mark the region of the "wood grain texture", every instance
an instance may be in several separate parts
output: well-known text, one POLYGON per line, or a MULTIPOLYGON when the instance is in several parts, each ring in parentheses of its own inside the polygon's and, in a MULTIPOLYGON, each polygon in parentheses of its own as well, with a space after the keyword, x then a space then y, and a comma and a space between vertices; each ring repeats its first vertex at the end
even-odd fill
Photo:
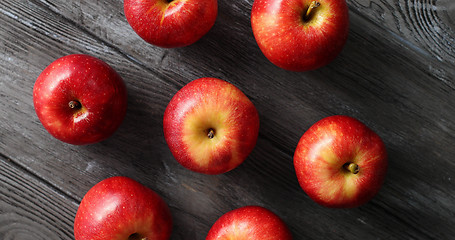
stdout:
POLYGON ((0 214, 0 239, 7 240, 19 239, 23 240, 28 239, 40 240, 49 239, 71 239, 73 235, 72 221, 78 205, 78 202, 62 194, 57 190, 42 182, 42 180, 28 173, 3 156, 0 156, 0 168, 2 171, 0 177, 0 214))
MULTIPOLYGON (((72 199, 80 201, 89 188, 106 177, 117 175, 129 176, 155 190, 169 203, 175 222, 172 239, 204 239, 211 225, 225 212, 246 205, 261 205, 277 213, 290 227, 295 239, 447 239, 455 234, 455 195, 454 182, 455 103, 454 86, 455 72, 453 35, 453 4, 449 1, 381 0, 371 1, 349 0, 351 23, 349 39, 341 55, 329 65, 316 71, 301 73, 287 72, 272 65, 262 54, 254 41, 249 20, 253 0, 231 1, 219 0, 219 15, 213 29, 193 46, 176 49, 162 49, 147 44, 136 35, 128 25, 123 14, 122 1, 54 0, 2 0, 0 4, 0 106, 0 153, 14 160, 20 170, 32 173, 36 178, 72 199), (243 165, 228 174, 208 176, 190 172, 179 165, 168 151, 162 132, 162 119, 165 107, 175 92, 191 80, 206 76, 222 78, 239 87, 255 104, 260 115, 261 127, 257 146, 243 165), (378 133, 384 140, 388 149, 390 165, 385 184, 377 197, 361 208, 341 210, 326 209, 313 203, 299 187, 292 164, 293 152, 301 135, 312 124, 323 117, 336 114, 345 114, 358 118, 378 133), (34 81, 41 71, 56 58, 73 53, 87 53, 106 61, 125 79, 129 94, 127 118, 116 134, 104 142, 88 146, 71 146, 53 139, 40 124, 33 109, 32 92, 34 81)), ((59 227, 71 230, 72 222, 67 220, 48 227, 49 231, 59 227)), ((48 235, 53 239, 72 239, 71 233, 63 236, 48 235)), ((36 204, 47 210, 51 197, 43 203, 36 204)), ((1 203, 0 212, 9 205, 1 203)), ((11 212, 21 212, 21 206, 11 212)), ((8 217, 0 217, 0 221, 7 221, 8 217)))
POLYGON ((455 2, 451 0, 401 0, 397 1, 389 0, 378 1, 362 0, 350 0, 351 7, 360 14, 369 16, 371 20, 382 26, 389 31, 397 35, 414 46, 414 50, 421 52, 435 58, 440 62, 447 62, 453 64, 455 63, 455 52, 452 50, 455 43, 455 2))

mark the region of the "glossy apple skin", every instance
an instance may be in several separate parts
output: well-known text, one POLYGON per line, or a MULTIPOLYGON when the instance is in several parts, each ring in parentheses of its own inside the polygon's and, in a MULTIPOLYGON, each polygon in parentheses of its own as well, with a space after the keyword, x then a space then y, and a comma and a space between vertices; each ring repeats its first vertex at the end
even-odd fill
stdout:
POLYGON ((81 54, 75 54, 62 57, 52 63, 38 76, 33 89, 33 101, 36 113, 44 127, 54 137, 64 142, 77 145, 91 144, 104 140, 113 134, 121 124, 126 114, 127 102, 127 93, 125 85, 121 77, 106 63, 94 57, 81 54), (78 101, 82 107, 73 109, 68 106, 69 102, 74 100, 78 101))
POLYGON ((106 63, 94 57, 80 54, 63 56, 52 63, 40 74, 35 83, 33 91, 33 98, 36 114, 47 131, 56 138, 64 142, 77 145, 91 144, 104 140, 113 134, 121 124, 125 116, 127 107, 127 93, 125 85, 121 77, 106 63), (82 107, 73 109, 69 107, 69 101, 78 101, 82 107))
POLYGON ((165 139, 173 155, 180 164, 193 171, 208 174, 219 174, 232 170, 243 162, 254 148, 257 140, 259 128, 259 118, 256 108, 246 95, 233 85, 225 81, 214 78, 200 78, 189 83, 176 93, 166 108, 163 121, 165 139), (215 136, 211 140, 207 135, 208 129, 215 129, 215 136))
POLYGON ((141 184, 129 178, 117 176, 109 178, 100 182, 90 189, 83 198, 77 211, 74 223, 74 232, 76 240, 129 240, 129 236, 136 234, 143 238, 156 240, 166 240, 170 238, 172 227, 172 219, 170 211, 167 205, 158 194, 141 184))
POLYGON ((292 71, 305 71, 317 69, 331 62, 342 50, 347 39, 349 28, 349 17, 348 8, 345 0, 317 0, 320 4, 319 7, 315 8, 308 21, 304 21, 303 18, 312 0, 255 0, 253 6, 251 16, 251 22, 254 35, 259 47, 265 56, 274 64, 284 69, 292 71))
POLYGON ((384 181, 387 169, 387 155, 385 145, 379 136, 360 121, 351 117, 338 115, 325 118, 317 122, 306 131, 301 138, 295 151, 294 164, 299 183, 302 188, 314 201, 323 206, 335 208, 348 208, 357 207, 367 202, 376 195, 384 181), (345 168, 348 163, 354 163, 358 165, 358 173, 354 174, 345 168))
POLYGON ((166 48, 183 47, 194 43, 207 33, 211 29, 215 22, 218 10, 217 0, 175 0, 168 2, 168 0, 124 0, 124 10, 127 20, 132 28, 139 36, 147 42, 157 46, 166 48))
POLYGON ((292 236, 287 226, 276 214, 265 208, 257 206, 248 206, 236 209, 229 212, 220 217, 211 228, 205 240, 228 240, 226 239, 235 240, 291 240, 292 236))

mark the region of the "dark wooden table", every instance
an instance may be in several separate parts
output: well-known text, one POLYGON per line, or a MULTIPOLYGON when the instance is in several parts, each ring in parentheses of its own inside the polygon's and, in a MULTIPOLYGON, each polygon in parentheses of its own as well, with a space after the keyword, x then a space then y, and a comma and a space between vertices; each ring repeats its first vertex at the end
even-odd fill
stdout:
POLYGON ((350 35, 344 50, 334 62, 318 70, 300 73, 286 71, 272 65, 259 50, 252 34, 250 16, 253 0, 219 0, 219 11, 217 21, 209 33, 194 45, 176 49, 163 49, 147 44, 134 33, 125 19, 122 0, 0 0, 0 239, 73 239, 73 220, 82 197, 95 184, 105 178, 118 175, 129 176, 158 192, 170 206, 174 221, 172 239, 203 240, 212 225, 224 212, 247 205, 261 205, 277 213, 289 226, 295 239, 455 239, 455 0, 348 0, 350 12, 350 35), (211 176, 194 173, 180 166, 172 156, 164 140, 162 126, 163 113, 172 96, 189 81, 206 76, 221 78, 236 85, 253 101, 260 115, 261 124, 258 142, 252 153, 240 167, 226 174, 211 176), (350 115, 364 122, 384 139, 389 153, 389 168, 385 183, 377 196, 367 204, 355 209, 328 209, 315 204, 299 187, 293 166, 293 154, 298 141, 304 131, 321 118, 336 114, 350 115), (128 111, 125 121, 112 137, 100 143, 86 146, 72 146, 52 138, 41 125, 35 113, 32 100, 33 85, 40 72, 55 59, 73 53, 90 54, 107 62, 124 78, 128 89, 128 111))

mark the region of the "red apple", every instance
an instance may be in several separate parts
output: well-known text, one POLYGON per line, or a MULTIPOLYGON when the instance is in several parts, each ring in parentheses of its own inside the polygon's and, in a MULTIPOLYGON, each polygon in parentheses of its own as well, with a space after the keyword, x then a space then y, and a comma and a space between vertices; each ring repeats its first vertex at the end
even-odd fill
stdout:
POLYGON ((88 144, 101 141, 112 135, 122 122, 126 113, 127 103, 127 93, 125 85, 121 77, 106 63, 92 56, 77 54, 62 57, 50 64, 39 76, 34 85, 33 94, 34 106, 39 119, 47 131, 56 138, 67 143, 78 145, 88 144))
POLYGON ((301 71, 314 70, 327 64, 333 60, 341 51, 347 39, 349 24, 348 8, 345 0, 255 0, 253 5, 251 17, 251 22, 254 35, 257 42, 264 55, 273 63, 278 66, 287 70, 296 71, 301 71))
POLYGON ((111 177, 100 182, 90 189, 84 197, 81 202, 75 217, 74 228, 75 240, 140 240, 144 239, 157 240, 166 240, 170 238, 172 227, 172 219, 170 211, 167 205, 157 193, 135 181, 126 177, 111 177))
POLYGON ((217 16, 217 0, 124 0, 124 10, 127 20, 135 32, 143 39, 147 42, 160 47, 170 48, 187 46, 197 41, 209 31, 214 24, 217 16))
POLYGON ((299 142, 294 157, 294 164, 298 180, 303 190, 316 202, 326 207, 341 208, 357 207, 367 202, 377 194, 385 178, 387 167, 387 155, 385 145, 379 136, 360 121, 348 116, 331 116, 318 121, 305 132, 299 142))
POLYGON ((276 214, 265 208, 257 206, 247 206, 233 210, 225 214, 218 219, 212 227, 207 235, 206 240, 247 240, 291 240, 292 236, 286 225, 276 214))
POLYGON ((257 140, 259 128, 259 117, 256 109, 252 102, 235 86, 222 80, 214 78, 201 78, 191 82, 177 92, 168 105, 164 114, 164 135, 167 143, 173 155, 180 164, 189 169, 198 172, 208 174, 219 174, 232 170, 243 162, 253 149, 257 140))

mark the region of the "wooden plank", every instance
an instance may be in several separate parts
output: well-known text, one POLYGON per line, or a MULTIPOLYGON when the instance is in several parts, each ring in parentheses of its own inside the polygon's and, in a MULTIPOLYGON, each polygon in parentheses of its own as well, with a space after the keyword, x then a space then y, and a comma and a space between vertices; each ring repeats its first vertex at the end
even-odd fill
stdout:
POLYGON ((372 21, 383 27, 389 31, 399 36, 416 47, 415 51, 421 51, 436 59, 440 62, 454 64, 455 62, 455 2, 451 0, 431 0, 425 1, 397 0, 370 1, 372 0, 350 0, 349 2, 352 9, 357 13, 368 17, 372 21))
POLYGON ((447 238, 453 234, 455 196, 452 181, 455 170, 452 162, 455 121, 453 86, 454 69, 416 48, 410 41, 389 31, 390 26, 378 26, 371 16, 351 12, 351 32, 345 50, 332 64, 319 70, 306 73, 292 73, 276 68, 264 58, 254 42, 249 25, 249 13, 252 1, 220 1, 220 13, 214 28, 198 43, 186 48, 167 50, 147 45, 133 33, 124 19, 120 1, 101 2, 97 1, 17 1, 8 0, 0 2, 0 48, 6 51, 1 57, 0 98, 6 105, 0 109, 0 151, 15 160, 18 164, 74 199, 80 199, 89 188, 102 179, 115 175, 126 175, 136 179, 160 193, 170 205, 175 221, 173 239, 203 239, 211 225, 222 213, 243 205, 256 204, 270 208, 283 218, 291 228, 295 239, 365 238, 447 238), (217 176, 206 176, 190 172, 177 164, 170 154, 162 135, 162 114, 172 95, 184 84, 200 76, 215 76, 229 81, 240 87, 254 102, 261 116, 260 137, 256 148, 244 164, 232 172, 217 176), (310 125, 321 118, 333 114, 348 114, 364 121, 384 138, 390 154, 390 168, 384 188, 372 202, 358 209, 342 210, 325 209, 314 204, 298 186, 292 165, 292 154, 299 138, 310 125), (51 138, 42 127, 34 114, 31 92, 34 80, 42 69, 57 57, 74 52, 88 53, 107 61, 125 78, 129 93, 129 109, 124 124, 112 138, 99 144, 80 147, 67 145, 51 138))
POLYGON ((0 156, 0 169, 2 169, 0 176, 0 239, 20 239, 24 240, 29 239, 74 239, 73 234, 73 219, 79 203, 73 199, 69 198, 54 188, 44 183, 33 175, 25 171, 3 156, 0 156))

